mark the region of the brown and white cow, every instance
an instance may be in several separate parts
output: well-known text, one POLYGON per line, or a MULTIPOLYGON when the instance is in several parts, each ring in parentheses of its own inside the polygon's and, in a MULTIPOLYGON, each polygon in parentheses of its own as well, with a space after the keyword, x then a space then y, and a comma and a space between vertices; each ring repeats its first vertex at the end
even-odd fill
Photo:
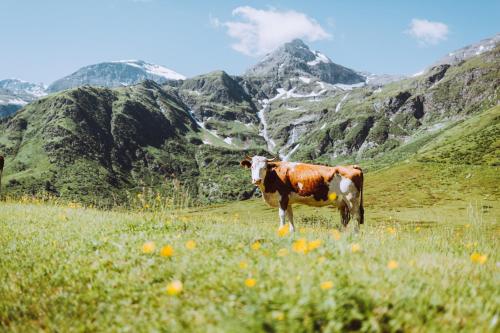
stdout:
POLYGON ((356 220, 355 231, 359 230, 359 225, 364 223, 363 192, 363 173, 360 167, 356 165, 331 167, 311 164, 270 160, 262 156, 247 157, 239 163, 244 167, 251 168, 252 182, 260 188, 266 203, 273 207, 279 207, 280 227, 283 227, 288 218, 290 231, 294 231, 292 204, 298 203, 316 207, 329 206, 337 207, 340 212, 342 225, 346 228, 352 215, 356 220))

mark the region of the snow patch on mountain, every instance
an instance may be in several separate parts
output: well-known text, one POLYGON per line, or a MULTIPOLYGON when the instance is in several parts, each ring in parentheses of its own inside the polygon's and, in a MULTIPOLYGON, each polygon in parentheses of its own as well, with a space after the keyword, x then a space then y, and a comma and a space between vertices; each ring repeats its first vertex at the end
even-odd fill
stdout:
POLYGON ((295 93, 296 87, 293 88, 289 90, 285 90, 284 88, 278 88, 277 90, 278 94, 274 97, 268 100, 268 102, 272 102, 279 99, 300 98, 306 98, 315 97, 319 96, 323 94, 328 90, 324 89, 318 92, 312 92, 308 94, 301 94, 295 93))
POLYGON ((271 138, 270 137, 268 133, 268 125, 267 121, 265 117, 265 112, 269 109, 270 105, 270 100, 265 99, 263 100, 259 100, 259 105, 260 103, 262 107, 257 114, 258 117, 262 126, 262 130, 258 134, 263 137, 267 144, 269 151, 273 152, 276 145, 275 141, 271 138))
POLYGON ((117 61, 112 61, 112 63, 122 63, 145 70, 149 74, 160 76, 172 80, 185 80, 186 78, 185 76, 165 67, 140 60, 119 60, 117 61))
POLYGON ((307 84, 309 84, 311 82, 311 78, 309 78, 301 76, 300 78, 299 76, 299 80, 307 84))
POLYGON ((4 100, 0 99, 0 104, 6 105, 10 104, 17 105, 21 105, 23 106, 28 104, 28 102, 18 98, 11 98, 4 100))
POLYGON ((353 90, 353 89, 362 87, 366 84, 363 82, 359 82, 361 83, 351 84, 338 84, 332 85, 335 87, 342 90, 346 91, 353 90))
POLYGON ((344 95, 340 101, 336 106, 335 111, 335 113, 338 113, 341 109, 342 103, 346 100, 350 93, 348 93, 344 95))
POLYGON ((315 51, 313 52, 316 57, 314 60, 306 62, 310 66, 314 66, 320 63, 332 63, 332 61, 325 55, 318 51, 315 51))

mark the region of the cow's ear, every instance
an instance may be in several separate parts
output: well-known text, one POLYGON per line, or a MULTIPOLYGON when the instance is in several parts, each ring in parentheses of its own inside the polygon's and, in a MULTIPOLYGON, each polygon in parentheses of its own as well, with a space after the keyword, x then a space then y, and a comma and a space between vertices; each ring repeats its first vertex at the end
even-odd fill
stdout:
POLYGON ((246 160, 242 160, 240 163, 241 166, 246 168, 250 168, 251 166, 251 162, 245 159, 246 160))

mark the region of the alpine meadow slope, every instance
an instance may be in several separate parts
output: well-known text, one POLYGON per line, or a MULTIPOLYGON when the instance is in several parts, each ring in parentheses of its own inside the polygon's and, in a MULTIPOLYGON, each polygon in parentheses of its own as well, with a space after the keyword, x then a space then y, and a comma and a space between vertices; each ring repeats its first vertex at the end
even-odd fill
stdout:
MULTIPOLYGON (((47 86, 11 79, 0 81, 0 156, 5 156, 0 197, 0 332, 202 332, 257 333, 368 332, 500 332, 500 34, 449 53, 412 77, 371 73, 349 68, 296 38, 283 44, 239 76, 218 70, 188 78, 167 68, 139 60, 112 61, 85 66, 47 86), (353 221, 345 228, 335 207, 293 206, 294 232, 279 223, 278 211, 263 203, 261 190, 252 184, 250 172, 239 164, 246 155, 330 165, 358 163, 363 170, 362 195, 365 223, 358 229, 353 221)), ((70 33, 71 42, 63 43, 68 25, 38 40, 37 50, 60 43, 53 53, 78 45, 81 53, 90 38, 92 56, 107 54, 92 31, 102 32, 107 47, 121 53, 128 49, 119 40, 125 36, 127 46, 148 55, 145 46, 153 44, 155 50, 173 50, 193 67, 213 53, 191 51, 216 47, 217 42, 185 27, 207 29, 198 18, 206 7, 218 14, 224 5, 141 0, 112 4, 57 4, 56 17, 68 19, 74 29, 82 18, 84 34, 70 33), (184 44, 203 38, 201 45, 184 44), (168 8, 171 21, 160 8, 168 8), (168 22, 175 29, 161 29, 168 22)), ((302 12, 246 7, 235 8, 230 22, 210 16, 211 23, 242 42, 255 42, 249 29, 259 29, 263 15, 272 18, 272 28, 316 40, 312 31, 328 37, 319 22, 334 10, 318 15, 318 21, 302 12), (277 23, 290 16, 295 27, 277 23)), ((357 8, 349 25, 359 27, 365 39, 375 36, 379 48, 392 39, 364 18, 357 8)), ((393 4, 378 3, 374 6, 389 15, 383 25, 402 35, 392 24, 401 22, 391 14, 405 12, 393 4)), ((446 40, 447 24, 414 19, 428 31, 438 26, 442 34, 429 40, 446 40)), ((315 168, 310 167, 297 187, 308 188, 315 168)), ((449 24, 454 40, 460 32, 454 24, 465 21, 461 15, 449 24)), ((460 6, 453 3, 442 17, 451 17, 460 6)), ((40 15, 48 5, 43 3, 36 14, 47 23, 51 15, 40 15)), ((385 51, 397 55, 393 46, 373 53, 382 59, 385 51)), ((311 15, 326 7, 326 3, 315 2, 311 15)), ((380 26, 380 13, 365 10, 380 26)), ((334 44, 341 39, 340 20, 335 32, 334 44)), ((467 25, 467 37, 477 33, 467 25)), ((26 27, 12 24, 19 32, 26 27)), ((418 3, 419 10, 430 6, 418 3)))

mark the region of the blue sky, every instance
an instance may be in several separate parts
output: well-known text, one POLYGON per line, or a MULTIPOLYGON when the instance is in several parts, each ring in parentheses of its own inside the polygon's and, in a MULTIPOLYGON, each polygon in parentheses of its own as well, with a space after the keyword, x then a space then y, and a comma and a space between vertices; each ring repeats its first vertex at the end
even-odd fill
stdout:
POLYGON ((138 0, 0 0, 0 28, 2 32, 0 58, 0 79, 13 77, 35 82, 49 83, 86 65, 109 60, 140 59, 163 65, 187 76, 193 76, 221 68, 231 74, 241 74, 277 43, 288 38, 301 37, 314 49, 322 51, 335 62, 351 68, 378 73, 411 74, 419 71, 448 52, 500 32, 500 1, 313 1, 190 1, 138 0))

